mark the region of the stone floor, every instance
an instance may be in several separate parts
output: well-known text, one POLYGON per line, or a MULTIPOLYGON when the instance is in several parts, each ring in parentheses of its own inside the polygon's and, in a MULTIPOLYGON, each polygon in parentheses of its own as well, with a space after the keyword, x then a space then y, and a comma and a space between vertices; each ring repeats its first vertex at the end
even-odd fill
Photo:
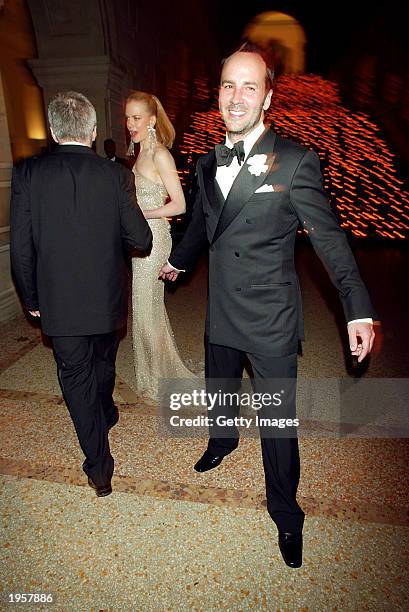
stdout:
MULTIPOLYGON (((166 438, 157 431, 158 407, 140 401, 133 383, 131 343, 128 335, 121 343, 115 397, 120 410, 120 421, 110 434, 112 451, 116 461, 113 496, 97 499, 87 485, 81 467, 82 455, 57 383, 52 353, 41 333, 22 316, 0 327, 0 478, 2 482, 1 512, 3 525, 0 594, 1 608, 72 610, 158 611, 200 610, 405 610, 409 608, 408 470, 409 440, 363 433, 322 435, 323 425, 313 435, 300 437, 302 472, 298 498, 306 513, 304 565, 297 571, 284 566, 276 543, 276 530, 265 509, 263 473, 258 439, 245 437, 238 448, 218 469, 200 476, 191 468, 205 446, 205 438, 166 438), (53 593, 54 605, 7 604, 9 593, 53 593)), ((297 258, 305 302, 306 340, 299 362, 300 378, 407 378, 408 298, 403 288, 408 259, 407 252, 389 248, 362 248, 356 253, 383 322, 368 369, 353 369, 343 349, 344 327, 336 295, 310 248, 301 245, 297 258)), ((183 358, 196 372, 203 368, 202 335, 206 293, 206 263, 201 261, 195 274, 167 294, 168 311, 183 358)))

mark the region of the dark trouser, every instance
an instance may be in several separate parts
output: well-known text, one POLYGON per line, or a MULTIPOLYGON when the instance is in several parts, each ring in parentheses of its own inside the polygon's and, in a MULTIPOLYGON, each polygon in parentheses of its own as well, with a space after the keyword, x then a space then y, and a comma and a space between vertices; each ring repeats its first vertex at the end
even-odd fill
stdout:
POLYGON ((99 486, 110 483, 115 463, 110 452, 108 437, 108 428, 115 420, 117 413, 112 397, 115 381, 115 363, 119 340, 118 331, 105 334, 82 336, 55 336, 51 338, 58 370, 58 377, 65 401, 74 424, 80 445, 86 457, 83 466, 85 473, 99 486))
MULTIPOLYGON (((288 388, 285 416, 295 418, 295 391, 297 372, 297 355, 278 357, 246 353, 239 350, 206 342, 206 376, 208 392, 215 392, 219 389, 228 393, 234 393, 239 389, 246 357, 248 358, 252 366, 254 376, 253 380, 254 392, 277 392, 277 387, 272 379, 280 379, 279 385, 281 390, 281 381, 292 379, 288 388)), ((296 500, 296 496, 300 473, 300 464, 296 429, 292 428, 292 433, 276 437, 270 428, 260 429, 260 436, 265 477, 268 512, 280 531, 295 532, 303 530, 304 514, 296 500)), ((231 427, 227 437, 220 437, 224 434, 220 428, 210 428, 208 451, 214 455, 225 456, 238 447, 239 433, 236 427, 231 427)), ((229 416, 239 413, 237 407, 216 406, 211 416, 215 417, 217 413, 229 416)), ((267 412, 261 411, 260 416, 274 416, 274 410, 267 410, 267 412)), ((282 434, 282 430, 276 430, 277 434, 282 434)))

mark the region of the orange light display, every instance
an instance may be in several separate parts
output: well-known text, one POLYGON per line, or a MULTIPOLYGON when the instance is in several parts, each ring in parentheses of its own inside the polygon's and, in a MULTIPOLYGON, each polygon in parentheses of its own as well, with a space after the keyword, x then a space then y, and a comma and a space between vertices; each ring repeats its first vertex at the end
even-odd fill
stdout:
MULTIPOLYGON (((341 226, 357 237, 377 237, 402 240, 409 236, 409 195, 398 178, 394 163, 394 156, 381 135, 379 127, 364 113, 352 111, 342 105, 336 84, 315 75, 286 75, 278 78, 271 108, 267 113, 266 119, 271 122, 278 133, 315 150, 321 159, 325 189, 336 207, 341 226)), ((181 152, 184 157, 186 170, 182 171, 182 181, 185 182, 189 168, 199 154, 207 153, 216 143, 223 142, 225 131, 218 111, 216 95, 210 110, 192 113, 189 131, 184 133, 181 152)), ((201 99, 205 101, 205 83, 199 81, 195 85, 201 99)))

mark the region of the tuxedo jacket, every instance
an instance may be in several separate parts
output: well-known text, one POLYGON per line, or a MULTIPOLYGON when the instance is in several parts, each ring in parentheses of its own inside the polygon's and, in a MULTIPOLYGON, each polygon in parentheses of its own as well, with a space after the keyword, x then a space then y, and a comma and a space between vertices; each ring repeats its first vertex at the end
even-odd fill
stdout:
POLYGON ((127 159, 121 157, 115 156, 115 163, 118 163, 128 168, 129 168, 129 164, 127 159))
POLYGON ((61 145, 54 152, 26 160, 13 169, 11 209, 11 262, 17 286, 24 304, 28 310, 40 310, 43 331, 50 336, 70 336, 106 333, 122 327, 126 323, 128 298, 128 273, 123 248, 145 250, 150 248, 152 237, 150 229, 136 202, 133 174, 121 165, 100 157, 89 147, 77 145, 61 145))
POLYGON ((294 264, 294 244, 299 223, 307 231, 314 248, 339 291, 347 321, 359 318, 377 317, 359 272, 345 234, 338 224, 323 188, 319 160, 316 153, 278 135, 268 128, 256 143, 242 167, 225 201, 215 178, 217 167, 214 150, 199 159, 197 167, 198 191, 191 222, 182 240, 169 258, 169 262, 178 269, 189 269, 204 246, 209 245, 209 289, 206 330, 210 342, 253 353, 282 356, 297 352, 298 341, 303 338, 303 321, 300 288, 294 264))

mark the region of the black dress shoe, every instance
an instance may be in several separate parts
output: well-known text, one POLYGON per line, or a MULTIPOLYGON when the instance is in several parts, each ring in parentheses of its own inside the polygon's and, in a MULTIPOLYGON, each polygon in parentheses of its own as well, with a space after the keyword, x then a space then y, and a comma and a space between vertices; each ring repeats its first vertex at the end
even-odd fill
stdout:
POLYGON ((224 456, 215 456, 211 454, 207 449, 198 462, 194 466, 195 471, 200 472, 205 472, 217 467, 223 460, 224 456))
POLYGON ((99 486, 96 485, 93 480, 89 477, 88 478, 88 482, 89 486, 95 490, 97 496, 100 497, 107 496, 111 494, 112 492, 112 487, 110 483, 105 485, 99 486))
POLYGON ((302 549, 303 541, 301 532, 292 533, 286 532, 279 532, 279 547, 284 560, 287 565, 292 568, 299 568, 302 564, 302 549))

